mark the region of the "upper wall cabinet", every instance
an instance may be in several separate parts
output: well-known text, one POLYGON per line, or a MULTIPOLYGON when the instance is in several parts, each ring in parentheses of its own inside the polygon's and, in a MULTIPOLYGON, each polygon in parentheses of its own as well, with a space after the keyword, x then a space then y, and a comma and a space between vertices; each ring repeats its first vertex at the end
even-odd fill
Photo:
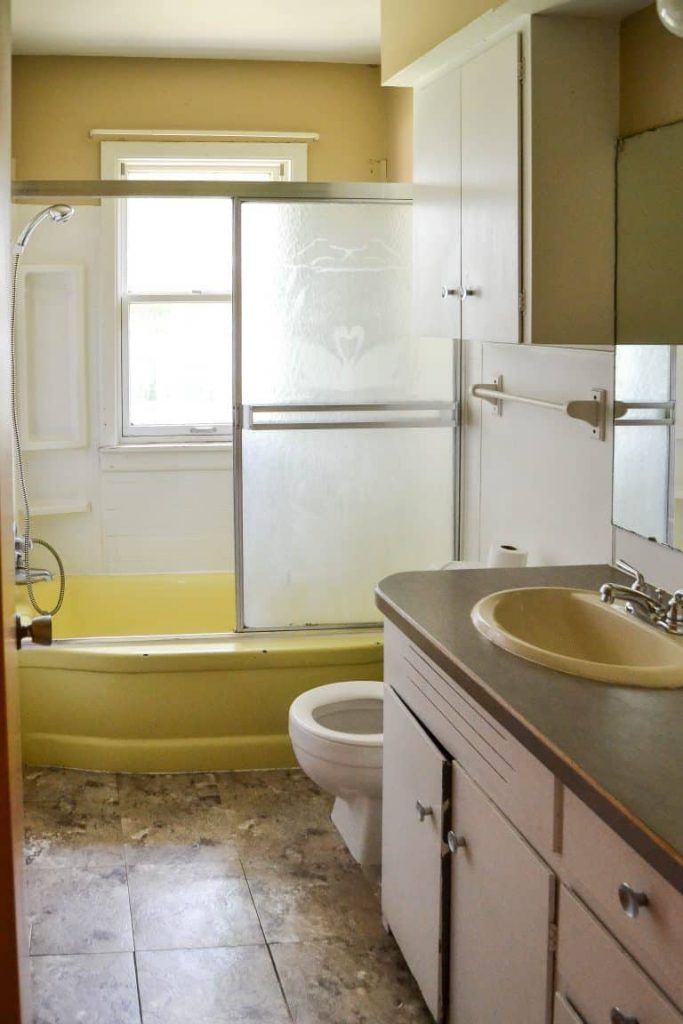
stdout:
POLYGON ((520 266, 521 169, 520 164, 520 38, 514 34, 464 66, 461 73, 462 187, 462 339, 497 342, 516 342, 520 340, 521 285, 520 266))
POLYGON ((414 147, 415 205, 415 331, 422 336, 461 337, 469 341, 594 345, 613 344, 614 222, 615 155, 618 107, 618 34, 614 22, 554 15, 522 18, 506 38, 416 90, 414 147))
POLYGON ((426 89, 416 91, 414 99, 414 216, 413 220, 414 258, 414 318, 418 336, 460 338, 461 237, 461 201, 460 70, 456 69, 442 76, 426 89))

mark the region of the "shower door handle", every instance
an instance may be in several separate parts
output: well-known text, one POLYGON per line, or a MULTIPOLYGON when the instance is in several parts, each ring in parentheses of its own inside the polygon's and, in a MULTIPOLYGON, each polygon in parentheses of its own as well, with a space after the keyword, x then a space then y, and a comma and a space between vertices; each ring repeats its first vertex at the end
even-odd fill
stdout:
POLYGON ((48 646, 52 644, 52 615, 40 615, 33 618, 28 622, 23 622, 19 614, 15 615, 16 643, 17 649, 20 649, 24 639, 30 638, 33 643, 42 646, 48 646))
POLYGON ((440 401, 434 400, 379 403, 359 403, 343 404, 321 403, 266 405, 245 405, 238 407, 235 419, 239 429, 252 431, 269 430, 329 430, 391 428, 426 428, 455 426, 458 419, 459 407, 457 401, 440 401))

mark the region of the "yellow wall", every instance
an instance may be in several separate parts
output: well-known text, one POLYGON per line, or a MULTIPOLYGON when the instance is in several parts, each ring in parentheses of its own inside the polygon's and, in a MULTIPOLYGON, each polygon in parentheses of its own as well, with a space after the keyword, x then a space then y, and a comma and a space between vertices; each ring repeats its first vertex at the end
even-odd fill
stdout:
POLYGON ((373 180, 378 177, 377 161, 387 158, 389 119, 378 67, 343 64, 205 60, 21 56, 14 59, 13 96, 13 152, 16 178, 92 179, 99 177, 99 144, 88 137, 90 128, 173 128, 317 131, 321 138, 309 146, 309 179, 340 181, 373 180))
POLYGON ((409 88, 385 88, 386 129, 387 151, 387 176, 390 181, 408 182, 412 180, 413 104, 413 90, 409 88))
POLYGON ((663 28, 652 5, 624 20, 621 27, 621 91, 620 128, 621 134, 630 134, 672 122, 683 118, 683 41, 663 28))
POLYGON ((483 14, 500 6, 503 0, 417 0, 381 0, 381 30, 382 78, 385 82, 393 75, 439 43, 483 14))

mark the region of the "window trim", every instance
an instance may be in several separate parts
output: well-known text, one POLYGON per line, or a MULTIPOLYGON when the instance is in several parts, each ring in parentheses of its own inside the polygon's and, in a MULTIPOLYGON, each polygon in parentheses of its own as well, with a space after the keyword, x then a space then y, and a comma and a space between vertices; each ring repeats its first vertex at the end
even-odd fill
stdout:
POLYGON ((190 160, 202 159, 221 161, 241 160, 246 161, 275 160, 287 165, 281 180, 296 181, 308 181, 308 147, 307 143, 241 142, 137 142, 104 142, 100 144, 101 179, 120 179, 126 176, 122 172, 126 160, 139 160, 180 159, 184 157, 190 160))
MULTIPOLYGON (((216 432, 206 433, 189 424, 184 432, 171 433, 166 425, 136 427, 127 422, 128 396, 128 377, 126 333, 127 323, 124 318, 124 304, 137 300, 181 300, 185 297, 179 293, 169 296, 150 296, 124 295, 125 221, 123 200, 103 199, 103 276, 104 294, 109 296, 103 325, 100 391, 102 412, 101 445, 107 447, 176 445, 184 447, 231 444, 232 424, 216 424, 216 432)), ((104 142, 100 145, 101 179, 120 179, 125 177, 125 161, 185 160, 242 161, 255 167, 260 161, 281 163, 280 180, 307 181, 307 143, 241 142, 104 142)), ((194 301, 233 301, 230 294, 198 296, 194 294, 186 296, 194 301)))

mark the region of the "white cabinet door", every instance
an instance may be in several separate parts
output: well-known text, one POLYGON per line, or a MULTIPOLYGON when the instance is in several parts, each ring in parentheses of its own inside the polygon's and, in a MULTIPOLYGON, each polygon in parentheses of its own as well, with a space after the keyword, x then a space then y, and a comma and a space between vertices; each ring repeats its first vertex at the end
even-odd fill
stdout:
POLYGON ((513 34, 462 67, 461 93, 462 117, 462 285, 473 294, 464 297, 462 313, 462 339, 486 342, 518 342, 520 338, 520 291, 521 287, 520 226, 521 219, 519 35, 513 34))
POLYGON ((446 762, 438 749, 391 688, 385 686, 384 715, 382 872, 382 911, 433 1016, 440 1021, 442 1014, 443 965, 441 956, 442 934, 442 843, 446 762))
POLYGON ((549 868, 459 766, 453 766, 452 834, 463 843, 452 856, 451 877, 450 1024, 546 1024, 548 1019, 552 955, 550 951, 549 933, 554 911, 555 877, 549 868))
POLYGON ((414 198, 413 204, 414 268, 413 289, 414 331, 420 337, 460 338, 461 305, 458 293, 461 282, 460 197, 460 69, 447 73, 424 88, 416 90, 414 98, 414 147, 413 164, 414 198))

